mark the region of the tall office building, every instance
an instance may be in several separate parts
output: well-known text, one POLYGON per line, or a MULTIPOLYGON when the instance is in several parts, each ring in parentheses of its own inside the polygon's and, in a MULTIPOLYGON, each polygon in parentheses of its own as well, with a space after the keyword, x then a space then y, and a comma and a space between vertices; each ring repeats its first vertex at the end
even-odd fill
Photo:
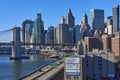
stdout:
POLYGON ((66 24, 59 24, 58 29, 58 43, 61 44, 66 43, 68 40, 67 36, 68 34, 68 27, 70 27, 66 24))
POLYGON ((82 18, 82 22, 85 24, 88 24, 88 18, 86 13, 85 12, 82 18))
POLYGON ((72 14, 71 10, 70 8, 66 17, 67 18, 62 17, 60 21, 60 23, 58 27, 58 43, 60 44, 69 43, 73 43, 74 42, 73 39, 74 35, 73 34, 73 30, 74 32, 73 28, 75 24, 75 19, 73 15, 72 14))
POLYGON ((75 25, 74 30, 74 39, 73 37, 74 40, 75 45, 80 39, 80 26, 79 25, 75 25))
POLYGON ((71 11, 71 9, 69 9, 68 14, 66 17, 66 24, 70 25, 68 26, 70 27, 74 27, 75 23, 75 19, 71 11))
POLYGON ((106 26, 113 25, 113 18, 114 17, 111 16, 107 17, 107 19, 106 26))
POLYGON ((114 29, 112 28, 113 26, 113 17, 111 16, 110 15, 107 19, 106 25, 107 27, 107 32, 110 36, 113 32, 112 30, 114 29))
POLYGON ((80 38, 83 39, 85 37, 90 37, 91 35, 90 34, 90 30, 89 32, 90 27, 88 23, 88 18, 86 13, 85 12, 82 18, 82 20, 80 24, 80 38))
POLYGON ((54 28, 55 27, 51 26, 49 27, 48 28, 47 33, 45 35, 45 43, 51 44, 54 43, 54 28))
POLYGON ((65 24, 66 22, 66 18, 65 20, 64 16, 62 16, 60 22, 61 24, 65 24))
POLYGON ((113 33, 119 31, 120 21, 120 12, 119 5, 117 5, 113 7, 113 33))
POLYGON ((64 24, 59 24, 58 29, 58 42, 59 44, 63 44, 66 43, 64 44, 69 43, 73 43, 73 29, 68 26, 70 25, 64 24))
POLYGON ((55 44, 58 43, 58 28, 57 26, 54 30, 54 42, 55 44))
MULTIPOLYGON (((22 27, 22 39, 23 43, 30 43, 32 38, 32 30, 34 26, 33 25, 33 21, 29 20, 25 20, 24 22, 23 20, 22 27)), ((27 47, 29 47, 28 45, 27 47)))
POLYGON ((103 33, 104 31, 104 10, 98 9, 92 9, 91 12, 91 23, 93 30, 97 30, 103 33))
POLYGON ((38 43, 42 43, 43 44, 45 40, 44 39, 44 22, 43 21, 40 13, 38 13, 36 19, 35 23, 36 21, 36 30, 37 36, 36 34, 37 38, 36 36, 36 42, 38 43))

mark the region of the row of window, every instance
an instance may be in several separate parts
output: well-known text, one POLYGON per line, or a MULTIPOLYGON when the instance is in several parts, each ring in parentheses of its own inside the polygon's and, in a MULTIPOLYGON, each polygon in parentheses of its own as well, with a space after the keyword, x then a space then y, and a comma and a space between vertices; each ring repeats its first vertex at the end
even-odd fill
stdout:
POLYGON ((70 78, 74 78, 74 80, 78 80, 79 78, 79 76, 67 76, 67 80, 72 79, 70 78))

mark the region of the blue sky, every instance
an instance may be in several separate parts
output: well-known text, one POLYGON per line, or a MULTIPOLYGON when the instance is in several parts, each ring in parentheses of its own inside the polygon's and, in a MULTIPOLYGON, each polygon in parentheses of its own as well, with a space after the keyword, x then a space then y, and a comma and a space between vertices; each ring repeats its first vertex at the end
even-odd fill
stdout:
POLYGON ((15 24, 16 25, 21 27, 21 24, 23 20, 28 19, 35 20, 36 16, 36 13, 40 13, 42 14, 42 18, 44 21, 45 30, 48 26, 52 25, 56 27, 57 27, 60 21, 61 16, 66 16, 69 8, 71 8, 72 12, 75 17, 75 24, 80 24, 82 17, 83 13, 86 12, 88 16, 89 20, 89 24, 90 22, 90 10, 94 8, 97 9, 104 9, 105 11, 105 19, 106 21, 106 17, 112 15, 112 7, 117 4, 120 4, 120 0, 0 0, 0 31, 12 28, 15 24))

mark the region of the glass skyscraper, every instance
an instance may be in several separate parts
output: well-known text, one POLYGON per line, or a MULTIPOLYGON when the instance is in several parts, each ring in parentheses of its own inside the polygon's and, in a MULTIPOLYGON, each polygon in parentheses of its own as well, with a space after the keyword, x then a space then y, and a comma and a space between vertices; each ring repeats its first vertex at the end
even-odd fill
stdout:
POLYGON ((119 17, 120 16, 119 13, 120 15, 119 9, 119 5, 117 5, 113 7, 113 33, 119 31, 120 22, 119 17))
MULTIPOLYGON (((23 43, 30 43, 32 34, 33 25, 33 21, 29 20, 25 20, 24 22, 23 20, 22 26, 22 30, 23 28, 22 33, 22 39, 23 43)), ((29 48, 31 46, 25 46, 29 48)))
POLYGON ((92 9, 91 12, 91 22, 93 30, 95 30, 99 31, 104 32, 104 10, 98 9, 92 9))

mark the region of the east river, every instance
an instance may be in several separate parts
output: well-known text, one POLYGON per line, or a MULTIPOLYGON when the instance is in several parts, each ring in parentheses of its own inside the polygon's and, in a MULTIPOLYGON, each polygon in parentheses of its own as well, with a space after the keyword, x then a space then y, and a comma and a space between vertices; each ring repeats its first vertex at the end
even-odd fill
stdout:
POLYGON ((9 60, 8 61, 7 56, 11 56, 7 54, 8 55, 3 54, 5 55, 1 54, 3 55, 0 54, 0 80, 17 80, 26 75, 30 73, 31 72, 32 72, 41 67, 52 62, 53 61, 55 61, 55 59, 50 58, 36 54, 31 54, 27 55, 28 57, 29 55, 30 59, 18 60, 9 60))

